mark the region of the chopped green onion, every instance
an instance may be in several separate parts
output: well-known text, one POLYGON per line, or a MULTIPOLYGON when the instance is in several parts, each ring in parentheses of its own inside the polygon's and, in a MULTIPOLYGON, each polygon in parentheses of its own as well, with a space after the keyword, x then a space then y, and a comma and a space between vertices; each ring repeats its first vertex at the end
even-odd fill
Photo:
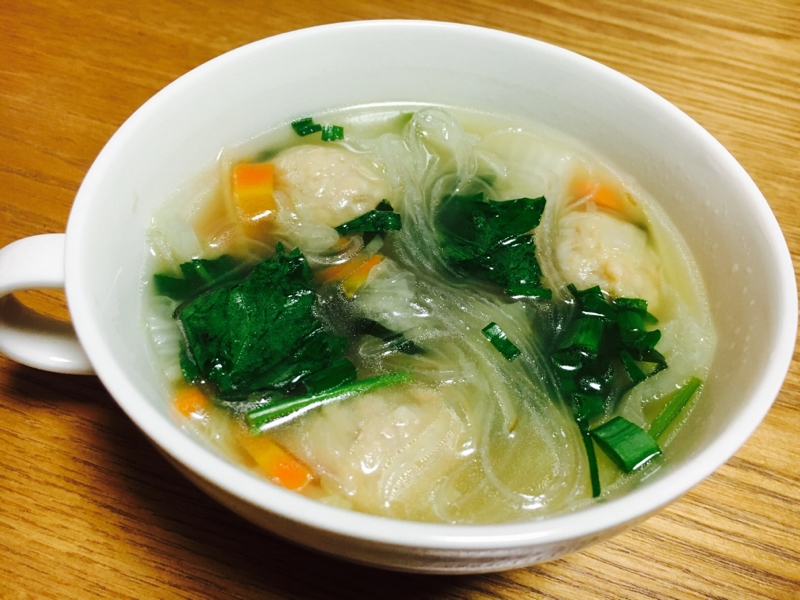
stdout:
POLYGON ((518 347, 510 341, 500 327, 494 321, 482 329, 482 333, 503 356, 509 361, 515 360, 521 353, 518 347))
POLYGON ((322 125, 314 123, 311 117, 300 119, 291 123, 292 127, 297 134, 302 137, 309 135, 322 130, 322 125))
POLYGON ((591 419, 604 413, 605 407, 602 397, 590 395, 583 393, 573 393, 571 397, 573 413, 577 422, 582 423, 588 423, 591 419))
POLYGON ((624 368, 634 385, 646 380, 647 376, 627 350, 620 350, 619 355, 624 368))
POLYGON ((563 349, 570 348, 581 348, 596 356, 599 351, 600 343, 604 329, 604 324, 602 319, 598 317, 587 316, 583 316, 576 321, 573 328, 564 344, 560 347, 563 349))
POLYGON ((638 313, 643 317, 647 310, 647 301, 639 298, 635 298, 619 297, 614 300, 614 304, 624 310, 630 310, 638 313))
POLYGON ((608 322, 614 321, 617 317, 617 309, 602 297, 592 295, 585 297, 582 301, 581 313, 586 316, 598 317, 608 322))
POLYGON ((322 127, 322 132, 321 139, 324 141, 332 141, 344 139, 344 134, 343 127, 335 125, 327 125, 322 127))
POLYGON ((595 498, 599 496, 601 492, 601 487, 599 477, 599 472, 593 440, 589 430, 585 428, 581 428, 580 431, 584 443, 589 469, 590 478, 592 489, 592 497, 595 498))
POLYGON ((659 446, 650 435, 637 425, 622 417, 618 416, 590 431, 593 438, 608 456, 625 472, 630 472, 642 466, 653 458, 661 454, 659 446))
POLYGON ((573 348, 569 348, 555 352, 551 356, 551 360, 556 368, 559 369, 560 374, 567 376, 574 377, 577 372, 585 366, 586 356, 579 351, 573 348))
POLYGON ((673 396, 655 419, 649 430, 650 435, 655 441, 662 435, 679 414, 697 390, 703 381, 696 377, 691 377, 688 382, 675 392, 673 396))
POLYGON ((412 381, 411 375, 404 373, 393 373, 347 384, 321 392, 282 401, 259 408, 248 413, 245 418, 252 431, 257 432, 267 429, 271 424, 276 425, 325 404, 350 398, 376 390, 383 387, 405 383, 412 381))

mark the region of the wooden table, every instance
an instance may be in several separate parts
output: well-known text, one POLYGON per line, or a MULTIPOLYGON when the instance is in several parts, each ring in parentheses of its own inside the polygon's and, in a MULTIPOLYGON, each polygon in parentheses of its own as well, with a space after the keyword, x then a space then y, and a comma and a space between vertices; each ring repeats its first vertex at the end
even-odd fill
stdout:
MULTIPOLYGON (((799 366, 795 359, 778 401, 750 441, 717 473, 666 510, 623 535, 560 561, 499 574, 463 577, 408 576, 350 565, 297 548, 258 530, 214 502, 177 474, 121 412, 96 378, 40 373, 0 357, 0 597, 5 598, 664 598, 800 598, 800 447, 799 366)), ((800 9, 797 0, 564 1, 454 0, 408 1, 342 0, 331 7, 307 0, 216 2, 212 0, 2 0, 0 18, 0 246, 24 236, 64 230, 73 197, 89 165, 116 128, 146 99, 184 72, 234 47, 281 32, 329 22, 381 18, 424 18, 484 25, 534 37, 577 51, 630 75, 679 106, 720 140, 752 175, 777 215, 795 260, 800 249, 800 9)), ((23 301, 52 314, 66 314, 58 293, 24 293, 23 301)))

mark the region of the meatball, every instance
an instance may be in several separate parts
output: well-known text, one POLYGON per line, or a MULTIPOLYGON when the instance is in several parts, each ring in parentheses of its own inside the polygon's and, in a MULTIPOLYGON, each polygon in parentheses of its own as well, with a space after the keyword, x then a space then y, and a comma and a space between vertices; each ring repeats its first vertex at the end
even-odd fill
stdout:
POLYGON ((273 161, 275 198, 279 206, 278 221, 288 236, 305 250, 320 251, 335 243, 338 237, 332 228, 357 217, 373 209, 380 201, 388 196, 388 185, 379 167, 367 157, 340 146, 303 145, 290 148, 280 153, 273 161))
POLYGON ((557 265, 564 279, 583 289, 597 285, 615 297, 635 297, 647 300, 650 310, 656 310, 661 299, 660 276, 660 266, 658 258, 648 242, 648 233, 641 228, 610 213, 589 210, 569 212, 560 219, 557 232, 555 257, 557 265))

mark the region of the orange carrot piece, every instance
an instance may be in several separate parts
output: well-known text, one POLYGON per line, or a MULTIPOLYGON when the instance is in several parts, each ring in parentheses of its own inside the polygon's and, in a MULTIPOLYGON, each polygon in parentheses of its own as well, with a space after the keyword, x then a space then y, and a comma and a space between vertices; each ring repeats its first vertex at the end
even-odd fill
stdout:
POLYGON ((255 437, 244 433, 241 437, 242 446, 252 457, 258 465, 272 481, 290 490, 300 491, 313 480, 314 476, 309 468, 276 442, 269 438, 264 436, 255 437))
POLYGON ((318 283, 323 284, 329 283, 335 281, 342 281, 359 268, 366 260, 363 255, 359 254, 346 262, 326 268, 316 272, 314 276, 318 283))
POLYGON ((342 287, 346 297, 352 298, 360 288, 364 285, 371 270, 384 259, 383 255, 376 253, 355 269, 343 282, 342 287))
POLYGON ((198 412, 206 408, 208 404, 208 400, 201 390, 196 387, 189 387, 180 391, 176 396, 172 404, 179 413, 188 418, 194 413, 198 412))
POLYGON ((587 198, 593 202, 596 206, 615 211, 622 211, 622 201, 619 192, 613 187, 603 182, 588 180, 578 180, 572 184, 572 191, 576 199, 587 198))
POLYGON ((264 225, 274 218, 277 208, 274 198, 274 169, 272 164, 266 163, 242 163, 234 167, 232 177, 232 191, 237 215, 242 223, 246 234, 252 237, 258 237, 263 233, 264 225))

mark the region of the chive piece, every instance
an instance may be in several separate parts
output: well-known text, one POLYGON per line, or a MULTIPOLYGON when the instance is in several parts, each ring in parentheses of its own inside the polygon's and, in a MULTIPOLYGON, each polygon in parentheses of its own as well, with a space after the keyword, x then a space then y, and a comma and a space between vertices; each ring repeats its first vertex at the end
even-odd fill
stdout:
POLYGON ((322 130, 322 125, 314 123, 312 117, 302 118, 291 123, 292 127, 297 134, 302 137, 309 135, 322 130))
POLYGON ((521 353, 518 347, 511 342, 503 331, 495 322, 492 322, 482 329, 482 333, 503 356, 509 361, 515 360, 521 353))
POLYGON ((278 424, 305 413, 310 410, 331 402, 342 400, 373 391, 383 387, 409 382, 413 379, 409 373, 392 373, 363 380, 336 387, 325 391, 295 398, 262 407, 248 413, 245 417, 246 421, 254 433, 267 429, 270 424, 278 424))
POLYGON ((653 439, 657 440, 664 432, 679 414, 700 386, 702 382, 699 378, 692 376, 681 388, 676 391, 672 397, 653 422, 648 432, 653 439))
POLYGON ((634 385, 646 380, 647 376, 639 366, 627 350, 620 350, 619 355, 624 368, 634 385))
POLYGON ((653 315, 647 311, 647 300, 636 298, 621 297, 614 300, 614 305, 623 310, 633 311, 639 314, 642 318, 645 324, 654 325, 658 323, 658 319, 653 315))
POLYGON ((321 130, 322 132, 321 137, 322 141, 332 141, 344 139, 343 127, 335 125, 324 125, 321 130))
POLYGON ((561 348, 563 349, 576 347, 585 349, 591 354, 596 356, 599 351, 601 339, 604 329, 604 324, 602 319, 598 317, 584 316, 577 320, 565 343, 561 348))
POLYGON ((568 376, 574 379, 576 375, 585 365, 585 361, 586 357, 579 351, 573 348, 569 348, 555 352, 551 356, 551 360, 556 368, 559 369, 559 373, 565 376, 568 376))
POLYGON ((601 492, 601 489, 599 477, 599 471, 592 437, 588 429, 581 427, 580 430, 584 444, 589 468, 590 479, 592 488, 592 497, 595 498, 599 496, 601 492))
POLYGON ((571 397, 572 406, 575 419, 580 423, 588 423, 591 419, 604 413, 605 407, 602 397, 581 393, 573 393, 571 397))
POLYGON ((637 425, 621 417, 617 416, 605 423, 591 430, 591 435, 608 456, 624 471, 628 473, 641 467, 651 459, 661 454, 659 446, 650 435, 637 425))

